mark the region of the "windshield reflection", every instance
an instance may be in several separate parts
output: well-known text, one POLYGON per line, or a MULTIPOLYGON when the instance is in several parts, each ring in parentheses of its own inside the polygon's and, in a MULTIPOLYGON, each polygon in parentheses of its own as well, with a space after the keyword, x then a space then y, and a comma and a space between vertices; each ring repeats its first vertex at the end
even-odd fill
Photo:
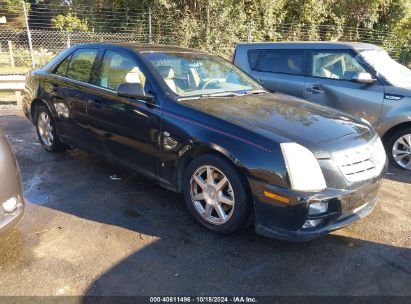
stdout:
POLYGON ((153 66, 167 85, 169 89, 181 97, 225 97, 229 97, 234 95, 231 93, 240 94, 249 93, 255 91, 261 92, 264 89, 254 80, 232 64, 216 56, 202 54, 190 53, 153 52, 142 54, 153 66))
POLYGON ((393 85, 403 87, 411 87, 411 70, 404 66, 400 64, 389 56, 388 53, 382 50, 365 50, 360 52, 358 56, 360 60, 364 62, 369 67, 379 76, 383 77, 386 81, 393 85))

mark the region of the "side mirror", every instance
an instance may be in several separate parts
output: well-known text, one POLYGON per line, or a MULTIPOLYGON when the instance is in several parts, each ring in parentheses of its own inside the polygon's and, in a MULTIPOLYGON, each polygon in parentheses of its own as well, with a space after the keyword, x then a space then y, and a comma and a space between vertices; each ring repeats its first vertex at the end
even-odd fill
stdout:
POLYGON ((352 76, 351 81, 353 82, 366 84, 370 84, 375 82, 377 80, 372 78, 371 74, 370 74, 366 72, 359 72, 361 73, 356 73, 352 76))
POLYGON ((143 89, 140 83, 123 83, 121 84, 120 84, 117 90, 118 95, 123 97, 134 98, 142 100, 149 102, 153 101, 154 97, 150 94, 146 94, 143 89))

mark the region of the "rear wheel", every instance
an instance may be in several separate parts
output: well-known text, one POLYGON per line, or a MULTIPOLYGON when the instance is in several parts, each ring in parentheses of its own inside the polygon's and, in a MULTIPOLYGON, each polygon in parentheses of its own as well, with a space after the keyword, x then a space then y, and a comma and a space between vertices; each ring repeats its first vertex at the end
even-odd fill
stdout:
POLYGON ((391 162, 396 165, 396 166, 407 170, 411 170, 411 128, 405 128, 396 132, 391 136, 387 142, 387 151, 389 155, 391 162))
POLYGON ((67 146, 60 141, 57 135, 52 117, 48 109, 44 106, 38 106, 36 109, 36 114, 35 118, 37 134, 41 145, 45 149, 53 152, 67 150, 67 146))
POLYGON ((196 220, 208 229, 218 233, 228 234, 236 231, 246 226, 251 213, 252 205, 245 180, 239 173, 234 166, 222 158, 214 155, 204 155, 192 161, 189 165, 185 173, 184 184, 184 196, 187 207, 196 220))

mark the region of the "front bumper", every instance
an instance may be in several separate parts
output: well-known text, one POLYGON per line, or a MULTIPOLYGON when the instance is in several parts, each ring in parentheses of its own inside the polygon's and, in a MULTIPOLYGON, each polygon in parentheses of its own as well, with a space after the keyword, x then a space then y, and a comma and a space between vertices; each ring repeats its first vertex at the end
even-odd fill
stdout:
POLYGON ((282 188, 269 185, 260 185, 257 195, 255 195, 255 217, 256 233, 273 238, 291 241, 308 241, 329 233, 345 226, 368 215, 373 210, 377 203, 377 196, 383 174, 371 180, 362 183, 354 189, 347 190, 333 189, 328 189, 314 194, 297 192, 282 188), (328 208, 326 212, 319 214, 309 214, 309 205, 312 203, 328 203, 328 208), (288 203, 281 202, 263 195, 264 191, 268 191, 290 199, 288 203), (304 223, 308 220, 320 220, 319 225, 311 228, 303 228, 304 223))
POLYGON ((19 222, 23 216, 24 212, 24 203, 19 203, 16 210, 10 213, 0 213, 0 234, 10 230, 16 226, 19 222))

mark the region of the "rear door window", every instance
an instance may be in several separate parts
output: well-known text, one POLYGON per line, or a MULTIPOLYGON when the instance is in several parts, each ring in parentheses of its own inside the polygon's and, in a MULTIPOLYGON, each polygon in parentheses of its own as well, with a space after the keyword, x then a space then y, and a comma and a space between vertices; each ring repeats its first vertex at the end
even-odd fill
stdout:
POLYGON ((248 52, 248 58, 251 69, 255 71, 263 72, 280 73, 296 75, 303 75, 305 63, 303 50, 252 50, 248 52))
POLYGON ((84 82, 89 82, 91 77, 91 73, 93 65, 98 53, 98 49, 79 49, 73 53, 70 63, 67 70, 66 76, 72 79, 84 82))

